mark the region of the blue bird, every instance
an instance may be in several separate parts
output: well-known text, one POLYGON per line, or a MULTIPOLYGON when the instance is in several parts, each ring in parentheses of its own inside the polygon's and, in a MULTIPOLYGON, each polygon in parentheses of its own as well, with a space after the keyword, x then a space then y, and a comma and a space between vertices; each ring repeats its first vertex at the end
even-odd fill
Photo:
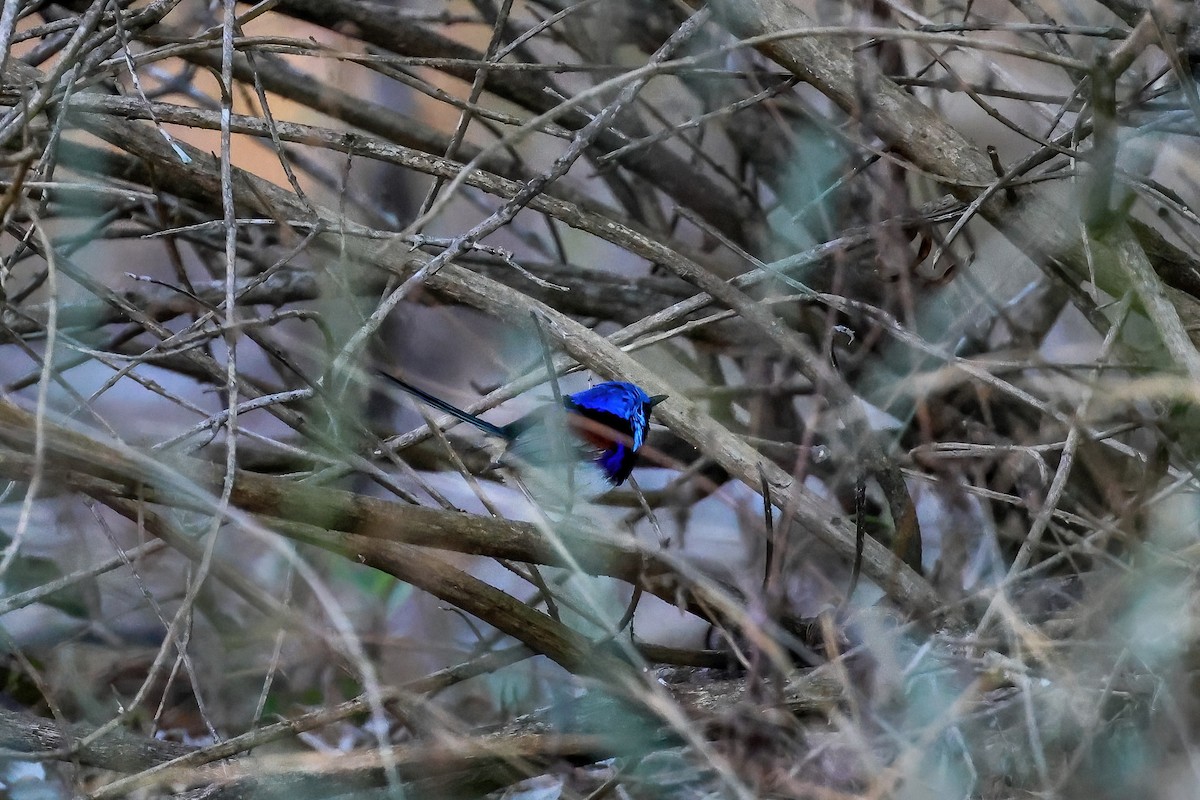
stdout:
POLYGON ((429 405, 506 442, 509 451, 521 461, 537 465, 554 461, 554 451, 565 452, 554 434, 561 425, 576 439, 567 456, 580 460, 589 459, 599 466, 609 486, 620 485, 629 477, 639 458, 638 451, 646 440, 652 408, 668 397, 664 395, 650 396, 637 385, 627 382, 606 382, 562 398, 562 412, 548 404, 506 425, 499 426, 482 419, 383 371, 378 371, 381 375, 429 405))

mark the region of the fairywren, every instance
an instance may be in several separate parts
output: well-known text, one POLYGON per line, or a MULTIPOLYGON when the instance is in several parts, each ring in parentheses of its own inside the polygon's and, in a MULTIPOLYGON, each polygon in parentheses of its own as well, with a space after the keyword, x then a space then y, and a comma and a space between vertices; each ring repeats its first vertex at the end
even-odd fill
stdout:
POLYGON ((585 390, 562 397, 562 410, 546 405, 506 425, 499 426, 482 419, 383 371, 378 371, 381 375, 429 405, 504 441, 508 452, 522 462, 539 466, 562 459, 555 451, 575 461, 594 463, 602 472, 606 488, 621 484, 629 477, 639 458, 638 452, 645 440, 653 407, 668 397, 664 395, 650 396, 635 384, 617 381, 602 383, 585 390), (569 433, 574 441, 564 444, 559 429, 569 433))

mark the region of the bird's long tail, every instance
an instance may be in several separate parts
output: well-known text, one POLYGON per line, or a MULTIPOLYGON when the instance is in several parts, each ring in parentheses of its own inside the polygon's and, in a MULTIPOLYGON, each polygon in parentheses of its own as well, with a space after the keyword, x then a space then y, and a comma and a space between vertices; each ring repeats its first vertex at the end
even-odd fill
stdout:
POLYGON ((477 416, 459 408, 382 370, 377 370, 378 374, 387 379, 430 406, 478 428, 486 433, 508 440, 512 438, 511 434, 503 428, 486 421, 477 416))

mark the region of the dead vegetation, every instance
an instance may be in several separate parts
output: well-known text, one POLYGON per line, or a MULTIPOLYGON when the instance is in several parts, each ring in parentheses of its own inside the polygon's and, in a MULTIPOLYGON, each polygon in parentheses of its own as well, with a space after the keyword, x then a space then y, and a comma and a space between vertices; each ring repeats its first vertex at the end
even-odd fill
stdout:
POLYGON ((557 798, 1178 798, 1200 787, 1197 738, 1198 384, 1197 38, 1190 6, 1172 2, 791 3, 779 0, 390 3, 350 0, 7 2, 2 11, 0 422, 0 633, 6 710, 0 712, 0 777, 11 796, 250 798, 356 796, 557 798), (664 395, 635 480, 593 503, 541 508, 483 448, 481 438, 428 415, 375 377, 382 367, 500 423, 594 378, 627 380, 664 395))

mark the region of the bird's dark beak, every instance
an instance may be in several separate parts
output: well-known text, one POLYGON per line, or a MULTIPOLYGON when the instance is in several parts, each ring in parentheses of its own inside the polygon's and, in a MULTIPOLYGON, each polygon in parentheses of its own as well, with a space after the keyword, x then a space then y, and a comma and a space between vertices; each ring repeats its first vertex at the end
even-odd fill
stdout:
POLYGON ((670 396, 666 395, 657 395, 649 397, 648 407, 653 407, 667 399, 670 396))

